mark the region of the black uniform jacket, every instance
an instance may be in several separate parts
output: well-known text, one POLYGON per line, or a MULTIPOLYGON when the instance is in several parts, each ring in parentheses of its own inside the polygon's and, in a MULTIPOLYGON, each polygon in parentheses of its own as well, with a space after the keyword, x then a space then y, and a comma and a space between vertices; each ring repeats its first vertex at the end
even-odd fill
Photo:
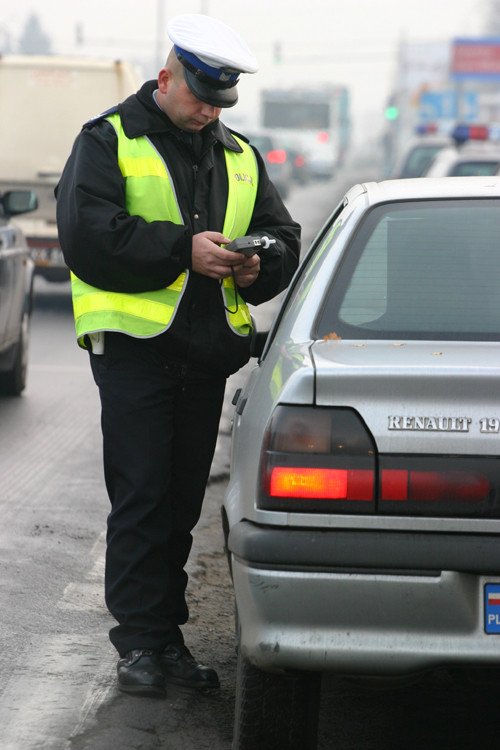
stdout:
MULTIPOLYGON (((113 128, 102 116, 85 124, 75 143, 56 190, 59 239, 67 265, 82 280, 101 289, 130 293, 160 289, 172 283, 184 269, 191 269, 191 235, 207 230, 222 232, 228 193, 227 173, 223 148, 242 151, 230 130, 218 120, 198 134, 188 134, 177 129, 152 98, 157 81, 150 81, 118 107, 127 137, 147 136, 165 160, 173 178, 184 224, 180 225, 165 221, 146 222, 142 217, 131 215, 125 210, 125 186, 117 161, 117 138, 113 128)), ((226 321, 220 282, 190 271, 190 278, 174 321, 158 342, 172 357, 207 373, 228 375, 241 367, 249 358, 249 339, 232 333, 226 321)), ((252 306, 270 300, 287 286, 298 264, 300 249, 300 226, 294 222, 269 178, 260 155, 256 151, 259 171, 257 198, 248 234, 264 234, 278 241, 262 252, 260 274, 252 286, 240 290, 241 296, 252 306)))

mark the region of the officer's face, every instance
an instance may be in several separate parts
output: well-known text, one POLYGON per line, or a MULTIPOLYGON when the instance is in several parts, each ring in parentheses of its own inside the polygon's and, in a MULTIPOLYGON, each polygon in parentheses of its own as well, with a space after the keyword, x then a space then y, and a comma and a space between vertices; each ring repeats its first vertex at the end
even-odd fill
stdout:
POLYGON ((188 87, 183 76, 175 76, 167 69, 163 69, 159 75, 159 88, 158 103, 171 120, 179 129, 189 132, 197 132, 201 130, 220 116, 221 109, 203 102, 195 97, 188 87))

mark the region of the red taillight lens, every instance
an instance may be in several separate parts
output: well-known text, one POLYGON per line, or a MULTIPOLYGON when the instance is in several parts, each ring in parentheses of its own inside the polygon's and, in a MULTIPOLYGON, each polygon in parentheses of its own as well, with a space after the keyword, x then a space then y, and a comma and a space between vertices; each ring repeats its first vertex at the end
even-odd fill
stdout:
POLYGON ((494 457, 448 456, 411 456, 381 455, 379 459, 380 484, 378 508, 380 513, 406 515, 500 517, 500 459, 494 457))
POLYGON ((304 157, 299 155, 299 156, 296 157, 294 161, 295 166, 299 167, 300 168, 304 166, 305 165, 305 161, 304 157))
POLYGON ((329 138, 329 134, 325 131, 322 131, 317 134, 317 141, 320 143, 324 143, 328 142, 329 138))
POLYGON ((369 501, 373 500, 373 491, 374 475, 372 471, 294 467, 276 467, 272 470, 270 482, 270 495, 276 497, 339 499, 369 501))
POLYGON ((285 150, 281 149, 278 149, 267 152, 267 159, 269 163, 276 164, 282 164, 286 162, 287 158, 287 154, 285 150))
POLYGON ((326 511, 372 512, 374 506, 375 470, 375 452, 373 442, 367 428, 356 413, 348 409, 278 406, 271 420, 261 462, 262 483, 258 503, 261 508, 303 512, 326 511))
POLYGON ((405 501, 403 500, 434 501, 479 502, 487 496, 490 489, 490 483, 485 477, 473 472, 457 471, 423 471, 383 470, 381 474, 381 500, 405 501))

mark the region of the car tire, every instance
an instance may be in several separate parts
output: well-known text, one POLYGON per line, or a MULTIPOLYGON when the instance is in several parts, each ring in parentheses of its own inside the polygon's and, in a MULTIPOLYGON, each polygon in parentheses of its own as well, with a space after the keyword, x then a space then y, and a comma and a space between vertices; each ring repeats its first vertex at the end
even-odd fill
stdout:
POLYGON ((12 367, 6 371, 0 372, 0 395, 19 396, 25 388, 27 377, 28 351, 29 341, 29 322, 30 318, 29 311, 25 309, 21 323, 20 334, 18 341, 15 345, 14 357, 12 367))
POLYGON ((304 672, 287 675, 264 672, 251 664, 238 647, 235 719, 232 750, 313 750, 317 748, 317 733, 321 679, 321 673, 304 672))

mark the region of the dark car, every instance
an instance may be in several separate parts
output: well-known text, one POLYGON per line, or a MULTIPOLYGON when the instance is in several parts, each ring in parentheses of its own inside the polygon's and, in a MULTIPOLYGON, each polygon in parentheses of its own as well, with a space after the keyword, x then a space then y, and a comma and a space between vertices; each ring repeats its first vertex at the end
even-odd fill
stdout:
POLYGON ((283 199, 288 197, 293 176, 293 168, 292 161, 288 153, 284 144, 277 139, 276 135, 268 131, 261 130, 251 133, 245 132, 246 137, 249 139, 250 144, 258 150, 264 160, 269 177, 277 189, 283 199))
POLYGON ((292 180, 299 185, 305 185, 310 182, 312 178, 311 169, 309 161, 309 155, 306 148, 299 139, 283 138, 283 145, 286 151, 292 166, 292 180))
POLYGON ((11 217, 35 210, 37 206, 37 197, 32 191, 17 190, 4 193, 0 198, 0 395, 20 395, 26 384, 30 316, 32 311, 34 265, 22 231, 11 221, 11 217))

